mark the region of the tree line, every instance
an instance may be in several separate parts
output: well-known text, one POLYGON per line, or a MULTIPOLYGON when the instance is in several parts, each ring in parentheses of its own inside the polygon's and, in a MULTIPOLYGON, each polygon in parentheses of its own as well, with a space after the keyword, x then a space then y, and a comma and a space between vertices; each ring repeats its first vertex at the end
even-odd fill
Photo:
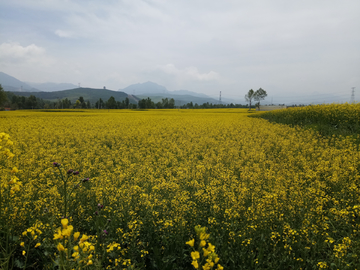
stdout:
MULTIPOLYGON (((172 98, 164 98, 160 101, 156 103, 149 98, 138 100, 138 104, 131 103, 128 97, 121 101, 116 101, 112 95, 107 101, 102 100, 101 98, 93 104, 88 100, 86 101, 81 95, 74 104, 67 98, 54 101, 44 100, 31 95, 29 97, 19 96, 11 92, 4 92, 0 83, 0 107, 8 107, 12 109, 69 109, 73 108, 80 109, 175 109, 175 100, 172 98)), ((178 108, 187 109, 199 109, 222 108, 254 108, 260 106, 260 101, 264 99, 267 95, 266 91, 261 88, 257 90, 250 89, 244 98, 250 103, 245 105, 239 104, 215 104, 207 102, 202 104, 199 104, 191 102, 178 106, 178 108), (255 106, 252 104, 253 100, 258 101, 255 106)))

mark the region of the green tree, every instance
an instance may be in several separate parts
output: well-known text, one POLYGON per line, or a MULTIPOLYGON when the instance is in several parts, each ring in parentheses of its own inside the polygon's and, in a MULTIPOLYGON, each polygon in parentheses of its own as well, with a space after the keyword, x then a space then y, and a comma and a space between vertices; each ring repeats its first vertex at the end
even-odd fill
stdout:
POLYGON ((112 95, 108 100, 106 104, 107 108, 110 109, 116 109, 117 105, 117 104, 115 99, 112 95))
POLYGON ((258 107, 260 110, 260 101, 265 99, 267 95, 267 92, 261 88, 259 88, 255 93, 254 100, 258 101, 258 107))
POLYGON ((148 109, 155 108, 155 103, 148 97, 147 99, 143 99, 138 102, 138 105, 140 109, 148 109))
POLYGON ((150 109, 151 108, 155 108, 155 105, 153 101, 148 97, 146 100, 146 108, 150 109))
POLYGON ((169 104, 168 98, 164 98, 166 99, 162 99, 162 107, 166 109, 167 107, 168 109, 168 102, 169 104))
POLYGON ((251 104, 253 99, 254 101, 255 95, 255 91, 252 89, 251 88, 245 96, 245 99, 248 103, 249 101, 249 110, 251 110, 251 104))
POLYGON ((7 96, 0 83, 0 106, 2 106, 7 100, 7 96))
POLYGON ((70 108, 71 104, 71 102, 68 98, 64 98, 66 99, 62 100, 62 107, 65 108, 70 108))
POLYGON ((172 97, 169 101, 168 106, 168 108, 172 109, 175 108, 175 101, 172 97))
POLYGON ((144 99, 142 99, 138 101, 138 107, 141 109, 145 109, 146 107, 146 100, 144 99))
POLYGON ((81 102, 78 100, 76 100, 75 104, 75 108, 79 108, 80 105, 81 107, 81 102))
POLYGON ((30 109, 30 108, 33 109, 37 106, 37 100, 35 96, 34 95, 30 95, 28 99, 27 97, 26 106, 26 107, 30 109))
POLYGON ((163 108, 162 101, 161 103, 160 101, 155 104, 155 105, 157 109, 162 109, 163 108))

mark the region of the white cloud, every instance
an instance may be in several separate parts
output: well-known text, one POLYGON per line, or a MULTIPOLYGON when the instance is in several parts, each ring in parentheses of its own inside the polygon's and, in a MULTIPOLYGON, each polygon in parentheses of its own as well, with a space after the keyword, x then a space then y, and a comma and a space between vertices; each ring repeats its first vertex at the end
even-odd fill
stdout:
POLYGON ((200 73, 197 67, 187 67, 183 69, 179 69, 173 64, 167 64, 163 66, 159 66, 158 69, 168 74, 173 75, 179 80, 183 80, 184 81, 188 80, 203 81, 208 81, 217 80, 220 78, 219 74, 213 71, 211 71, 207 73, 200 73))
POLYGON ((29 61, 37 59, 39 57, 43 56, 45 53, 45 49, 34 44, 29 45, 25 47, 20 45, 17 43, 2 43, 0 46, 0 61, 8 62, 17 61, 15 62, 22 61, 29 61))
POLYGON ((59 30, 54 31, 56 32, 54 33, 60 37, 65 38, 69 38, 73 37, 73 33, 71 32, 58 29, 59 30))

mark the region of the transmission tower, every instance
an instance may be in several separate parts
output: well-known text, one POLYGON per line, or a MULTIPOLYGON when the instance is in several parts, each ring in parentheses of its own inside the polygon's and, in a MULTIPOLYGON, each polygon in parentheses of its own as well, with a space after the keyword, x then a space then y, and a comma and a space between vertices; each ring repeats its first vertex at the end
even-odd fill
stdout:
POLYGON ((350 103, 354 103, 355 101, 355 87, 352 87, 352 90, 351 99, 350 103))
POLYGON ((221 90, 220 93, 219 98, 219 102, 221 105, 221 90))

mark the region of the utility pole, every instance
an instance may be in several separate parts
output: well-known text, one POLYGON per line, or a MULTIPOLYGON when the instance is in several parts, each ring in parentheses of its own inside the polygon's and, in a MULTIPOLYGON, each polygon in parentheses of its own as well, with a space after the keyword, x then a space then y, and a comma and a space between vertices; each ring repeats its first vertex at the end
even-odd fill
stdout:
POLYGON ((354 103, 355 101, 355 87, 352 87, 352 91, 350 103, 354 103))

